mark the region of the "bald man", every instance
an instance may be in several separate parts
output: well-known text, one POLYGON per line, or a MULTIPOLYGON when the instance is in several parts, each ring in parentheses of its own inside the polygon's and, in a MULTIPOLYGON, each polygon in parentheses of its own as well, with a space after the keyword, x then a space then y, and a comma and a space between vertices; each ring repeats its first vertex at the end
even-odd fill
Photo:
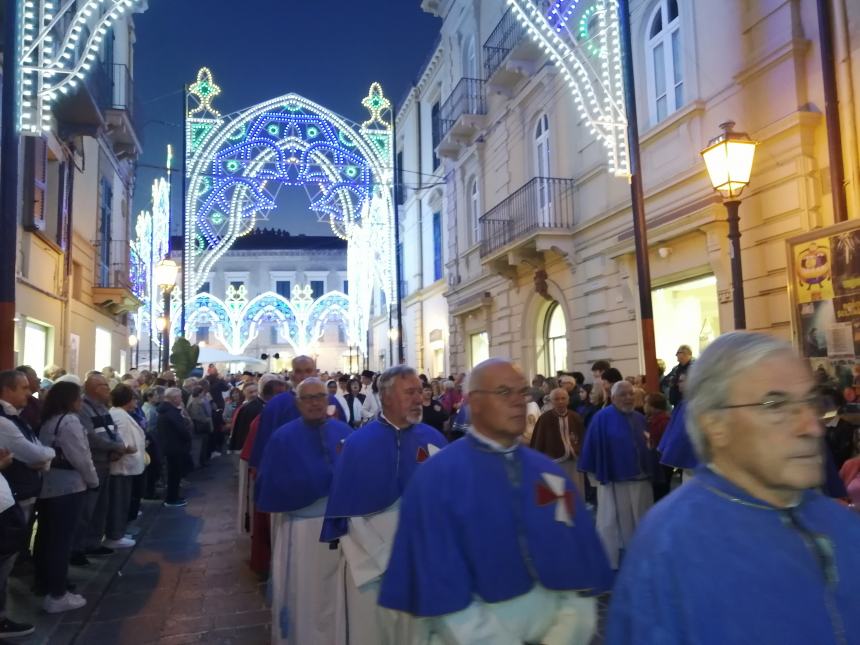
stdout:
POLYGON ((404 495, 397 535, 379 599, 381 606, 414 616, 417 643, 518 645, 524 643, 583 645, 589 643, 596 627, 596 595, 609 590, 612 575, 593 523, 575 487, 562 468, 546 456, 522 445, 520 438, 525 430, 527 383, 521 372, 505 359, 491 359, 475 366, 466 388, 472 423, 465 438, 450 445, 418 470, 404 495))
POLYGON ((575 483, 580 494, 584 496, 584 478, 582 473, 577 470, 577 460, 585 433, 584 423, 577 413, 569 409, 569 396, 567 388, 557 388, 550 392, 549 399, 552 407, 539 417, 532 433, 530 446, 549 457, 562 468, 570 479, 575 483))

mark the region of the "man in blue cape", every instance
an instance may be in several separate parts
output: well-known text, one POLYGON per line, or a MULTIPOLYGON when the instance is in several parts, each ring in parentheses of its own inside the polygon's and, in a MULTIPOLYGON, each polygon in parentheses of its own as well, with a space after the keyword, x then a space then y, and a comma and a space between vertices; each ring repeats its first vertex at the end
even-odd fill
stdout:
POLYGON ((408 482, 421 465, 447 444, 445 438, 435 429, 422 423, 422 384, 414 368, 400 365, 388 369, 379 377, 378 386, 382 408, 379 417, 352 434, 345 443, 336 467, 321 537, 324 542, 339 541, 341 557, 339 579, 342 583, 335 598, 337 630, 335 644, 399 645, 411 642, 411 622, 406 615, 378 609, 377 600, 380 580, 387 567, 398 519, 400 498, 408 482))
POLYGON ((647 424, 644 416, 634 410, 634 393, 632 384, 621 379, 611 387, 611 404, 595 414, 587 431, 578 467, 597 482, 597 508, 596 525, 613 569, 617 569, 622 555, 643 515, 653 504, 653 491, 650 480, 651 463, 646 439, 647 424))
POLYGON ((577 645, 590 643, 596 624, 597 608, 594 596, 609 590, 612 575, 591 517, 571 480, 560 466, 546 456, 522 445, 521 438, 526 426, 527 381, 509 361, 492 358, 476 366, 469 377, 467 392, 472 424, 465 437, 436 455, 415 475, 404 496, 397 535, 379 599, 381 606, 414 616, 415 643, 518 645, 525 643, 577 645))
POLYGON ((277 430, 270 440, 257 476, 256 504, 259 511, 272 514, 272 523, 276 526, 272 557, 272 644, 333 643, 335 634, 335 609, 333 601, 337 588, 338 553, 319 541, 322 524, 335 466, 351 428, 347 424, 327 416, 327 393, 324 385, 318 378, 308 377, 297 387, 296 396, 300 417, 277 430))
POLYGON ((690 371, 685 396, 688 401, 687 430, 702 462, 691 481, 660 502, 642 522, 618 578, 609 610, 606 641, 609 645, 769 643, 784 645, 828 645, 860 643, 860 516, 814 490, 824 481, 823 430, 817 415, 814 381, 808 365, 782 340, 762 333, 732 332, 713 341, 690 371))
MULTIPOLYGON (((693 470, 700 465, 687 432, 685 419, 686 411, 686 401, 683 399, 675 406, 665 432, 658 446, 661 464, 683 470, 683 481, 687 481, 693 476, 693 470)), ((686 373, 677 378, 677 386, 681 394, 685 393, 686 385, 686 373)))

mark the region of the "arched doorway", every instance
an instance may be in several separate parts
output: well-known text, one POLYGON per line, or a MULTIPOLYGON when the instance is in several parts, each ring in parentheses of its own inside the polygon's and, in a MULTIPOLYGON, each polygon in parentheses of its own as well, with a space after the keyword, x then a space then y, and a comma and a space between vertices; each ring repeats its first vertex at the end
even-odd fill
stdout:
POLYGON ((367 329, 374 288, 381 288, 388 302, 396 302, 391 106, 377 83, 362 102, 370 117, 361 124, 354 123, 297 94, 288 94, 224 117, 211 103, 222 92, 206 67, 189 88, 186 133, 185 268, 183 287, 189 303, 189 319, 199 311, 213 324, 215 334, 235 349, 246 346, 259 332, 261 322, 279 324, 285 336, 296 339, 296 347, 306 345, 293 308, 285 297, 270 291, 249 302, 222 302, 200 291, 214 265, 239 237, 247 234, 275 207, 277 191, 284 186, 303 186, 308 195, 311 209, 339 236, 348 241, 348 272, 351 277, 350 294, 337 293, 327 304, 334 304, 327 315, 343 322, 350 345, 358 345, 366 352, 367 329))
POLYGON ((545 376, 554 376, 559 371, 567 371, 567 326, 564 311, 557 301, 548 304, 542 316, 538 318, 538 334, 537 369, 543 372, 545 376))

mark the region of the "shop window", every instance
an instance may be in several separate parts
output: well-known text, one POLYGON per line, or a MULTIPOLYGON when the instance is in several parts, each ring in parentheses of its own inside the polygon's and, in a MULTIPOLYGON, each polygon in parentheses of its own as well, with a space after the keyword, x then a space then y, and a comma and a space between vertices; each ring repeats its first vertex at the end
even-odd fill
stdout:
POLYGON ((93 369, 100 370, 108 366, 112 366, 112 336, 110 331, 97 327, 95 330, 95 343, 94 364, 93 369))
POLYGON ((24 358, 23 363, 32 367, 39 375, 43 374, 44 369, 49 362, 49 327, 37 323, 32 321, 27 321, 24 330, 24 358))
POLYGON ((476 365, 489 358, 489 340, 488 333, 484 331, 470 335, 470 368, 474 368, 476 365))
POLYGON ((684 97, 683 64, 681 50, 680 20, 677 0, 659 0, 652 13, 648 26, 648 36, 646 44, 646 63, 649 86, 649 99, 652 121, 656 125, 683 105, 684 97))
POLYGON ((720 334, 719 315, 719 307, 716 278, 711 275, 659 288, 652 291, 652 300, 654 315, 655 337, 657 357, 665 362, 667 373, 677 363, 675 352, 681 344, 690 345, 695 358, 720 334))

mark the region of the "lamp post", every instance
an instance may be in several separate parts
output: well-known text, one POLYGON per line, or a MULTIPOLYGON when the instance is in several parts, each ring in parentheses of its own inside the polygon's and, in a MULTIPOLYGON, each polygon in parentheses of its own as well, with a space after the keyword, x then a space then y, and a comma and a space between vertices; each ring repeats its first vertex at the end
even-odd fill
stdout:
POLYGON ((707 147, 701 151, 713 188, 722 194, 727 213, 727 219, 729 227, 730 252, 732 279, 732 292, 735 329, 746 329, 743 277, 740 243, 739 216, 740 194, 749 183, 757 143, 746 134, 733 131, 734 122, 728 121, 720 125, 723 133, 710 141, 707 147))
POLYGON ((164 348, 161 358, 161 367, 162 371, 169 371, 169 339, 170 317, 170 295, 175 286, 179 272, 179 266, 174 260, 164 258, 154 269, 154 275, 155 281, 163 293, 163 314, 159 319, 159 326, 162 330, 162 336, 164 348))

